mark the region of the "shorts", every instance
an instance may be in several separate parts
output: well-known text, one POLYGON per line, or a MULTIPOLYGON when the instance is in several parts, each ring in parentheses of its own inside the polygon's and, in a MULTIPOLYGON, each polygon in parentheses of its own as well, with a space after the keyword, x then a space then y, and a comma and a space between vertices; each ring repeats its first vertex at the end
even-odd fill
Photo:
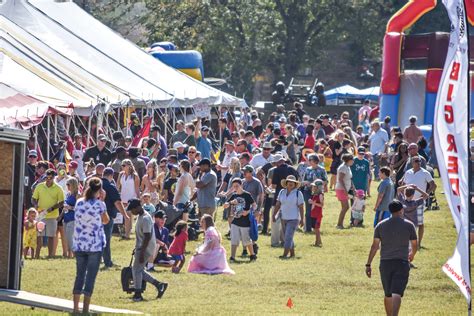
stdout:
POLYGON ((349 200, 349 197, 345 190, 341 189, 336 189, 335 191, 337 199, 341 202, 344 202, 349 200))
POLYGON ((179 211, 183 211, 183 213, 188 213, 188 209, 186 208, 186 204, 182 203, 178 203, 177 202, 176 207, 179 211))
POLYGON ((360 211, 352 210, 352 218, 355 220, 362 221, 363 219, 363 215, 364 213, 360 211))
POLYGON ((416 210, 417 216, 417 226, 423 225, 424 223, 424 205, 420 205, 416 210))
POLYGON ((322 217, 315 218, 311 217, 311 227, 313 227, 315 229, 320 229, 321 225, 322 217))
POLYGON ((252 244, 252 240, 250 238, 250 233, 249 235, 250 227, 241 227, 234 224, 231 224, 230 237, 231 235, 231 245, 234 246, 238 246, 241 240, 244 247, 252 244))
POLYGON ((377 224, 383 220, 391 217, 391 213, 388 211, 381 211, 377 210, 374 219, 374 227, 378 225, 377 224))
POLYGON ((43 231, 42 232, 38 232, 38 237, 55 237, 56 235, 58 224, 57 220, 54 218, 51 218, 47 219, 43 219, 42 221, 45 225, 45 227, 43 231))
POLYGON ((172 259, 176 261, 184 261, 185 258, 184 255, 171 255, 172 259))
POLYGON ((199 215, 200 217, 206 214, 210 215, 210 216, 214 217, 214 214, 216 210, 215 207, 199 207, 199 215))
POLYGON ((403 295, 407 285, 409 277, 410 265, 408 261, 396 259, 391 260, 381 260, 379 268, 381 279, 385 295, 385 297, 390 297, 394 294, 397 294, 403 297, 403 295))

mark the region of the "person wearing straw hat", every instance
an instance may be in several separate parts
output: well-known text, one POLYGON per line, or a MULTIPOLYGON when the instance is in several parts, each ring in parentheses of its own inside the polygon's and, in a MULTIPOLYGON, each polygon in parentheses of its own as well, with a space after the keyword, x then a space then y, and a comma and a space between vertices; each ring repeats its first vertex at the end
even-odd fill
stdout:
POLYGON ((304 201, 303 194, 298 190, 300 183, 294 175, 290 175, 281 181, 282 189, 278 195, 273 214, 273 221, 277 221, 277 217, 281 217, 283 231, 284 233, 284 252, 280 259, 295 258, 294 241, 294 235, 299 223, 302 227, 304 224, 304 201))

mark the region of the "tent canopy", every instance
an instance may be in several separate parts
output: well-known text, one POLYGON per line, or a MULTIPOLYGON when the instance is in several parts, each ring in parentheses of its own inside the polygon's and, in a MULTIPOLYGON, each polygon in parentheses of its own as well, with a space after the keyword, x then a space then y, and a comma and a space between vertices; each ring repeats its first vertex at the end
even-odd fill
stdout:
MULTIPOLYGON (((59 62, 63 67, 62 71, 70 70, 75 67, 81 68, 92 77, 99 78, 110 87, 121 92, 131 99, 133 105, 143 104, 162 107, 173 106, 190 106, 202 102, 212 105, 246 106, 245 101, 222 92, 193 79, 172 68, 163 64, 92 17, 72 2, 8 0, 0 4, 0 14, 11 21, 31 35, 29 39, 36 38, 35 49, 42 48, 42 53, 51 56, 55 50, 55 57, 62 56, 59 62)), ((116 100, 107 100, 111 102, 116 100)))
MULTIPOLYGON (((42 78, 53 86, 61 90, 74 98, 74 99, 66 101, 68 105, 72 104, 77 107, 90 107, 91 103, 97 103, 98 96, 104 96, 108 99, 112 98, 117 99, 123 99, 127 97, 121 92, 108 85, 76 65, 36 39, 22 29, 18 27, 4 17, 0 15, 0 45, 2 53, 7 56, 26 69, 42 78), (86 99, 75 105, 72 101, 84 98, 84 95, 86 99)), ((1 68, 0 73, 4 83, 8 83, 15 87, 25 81, 24 74, 7 71, 7 68, 1 68)), ((32 85, 29 81, 28 86, 32 85)))
POLYGON ((0 83, 0 125, 7 126, 12 126, 24 129, 28 129, 41 123, 47 114, 60 114, 71 115, 73 109, 61 108, 55 107, 33 97, 22 93, 3 83, 0 83))
POLYGON ((325 92, 326 99, 329 101, 331 100, 335 100, 339 98, 355 98, 366 99, 375 101, 378 100, 379 94, 379 87, 372 87, 364 89, 358 89, 352 86, 348 85, 343 85, 343 86, 332 89, 325 92))

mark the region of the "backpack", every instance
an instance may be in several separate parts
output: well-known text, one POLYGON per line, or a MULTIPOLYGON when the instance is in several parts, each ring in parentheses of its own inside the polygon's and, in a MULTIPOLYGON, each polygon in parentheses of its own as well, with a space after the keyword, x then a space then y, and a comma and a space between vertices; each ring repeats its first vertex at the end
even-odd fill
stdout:
POLYGON ((250 210, 249 215, 250 227, 249 234, 252 241, 254 241, 254 242, 258 240, 258 224, 256 219, 253 213, 253 210, 250 210))
MULTIPOLYGON (((129 294, 134 292, 135 290, 133 281, 132 268, 132 263, 134 258, 135 250, 132 253, 132 257, 130 261, 130 263, 128 267, 124 267, 121 272, 121 282, 123 291, 129 294)), ((141 286, 142 293, 146 288, 146 284, 145 280, 142 280, 142 288, 141 286)))

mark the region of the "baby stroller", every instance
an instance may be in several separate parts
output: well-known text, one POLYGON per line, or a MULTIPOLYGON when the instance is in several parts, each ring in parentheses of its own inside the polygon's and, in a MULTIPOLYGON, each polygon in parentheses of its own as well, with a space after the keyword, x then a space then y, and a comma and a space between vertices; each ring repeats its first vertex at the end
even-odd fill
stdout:
POLYGON ((197 240, 198 240, 199 236, 199 234, 203 232, 200 229, 199 218, 196 209, 196 205, 190 201, 185 204, 185 208, 188 214, 188 239, 192 241, 197 240))
POLYGON ((429 197, 426 202, 427 210, 440 210, 440 208, 436 197, 435 192, 431 192, 429 195, 429 197))
MULTIPOLYGON (((434 191, 429 194, 429 198, 427 199, 426 204, 427 210, 440 210, 440 209, 435 193, 435 191, 434 191)), ((434 169, 429 165, 428 164, 426 170, 430 172, 431 175, 434 179, 434 169)))
POLYGON ((160 201, 156 206, 156 210, 160 210, 164 211, 167 217, 165 223, 165 227, 169 229, 170 232, 174 231, 176 223, 183 218, 183 214, 186 213, 188 214, 188 238, 190 241, 197 240, 200 233, 201 233, 200 229, 199 220, 196 210, 195 204, 189 201, 185 204, 183 209, 179 209, 171 204, 160 201))

